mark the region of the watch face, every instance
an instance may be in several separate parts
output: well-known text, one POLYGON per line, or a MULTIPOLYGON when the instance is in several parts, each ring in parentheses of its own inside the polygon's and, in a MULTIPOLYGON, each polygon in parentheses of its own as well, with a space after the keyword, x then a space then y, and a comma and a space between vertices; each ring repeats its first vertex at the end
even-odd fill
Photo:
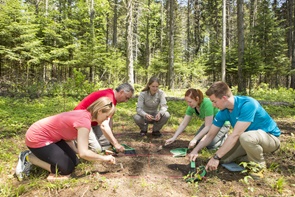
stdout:
POLYGON ((214 159, 219 160, 221 159, 215 154, 213 157, 214 159))

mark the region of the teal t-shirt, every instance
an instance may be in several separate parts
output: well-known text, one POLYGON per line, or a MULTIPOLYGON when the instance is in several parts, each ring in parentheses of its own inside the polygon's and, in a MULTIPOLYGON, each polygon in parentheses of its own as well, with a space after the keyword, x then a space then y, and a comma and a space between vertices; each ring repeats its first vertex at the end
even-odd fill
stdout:
POLYGON ((276 123, 265 110, 260 104, 258 101, 250 97, 244 96, 234 96, 234 108, 231 112, 227 109, 226 109, 219 111, 215 117, 213 123, 215 125, 218 127, 221 127, 225 121, 230 121, 231 125, 234 127, 237 121, 245 122, 249 122, 251 123, 245 132, 252 130, 256 130, 260 129, 275 136, 280 136, 281 132, 276 123))
POLYGON ((209 98, 204 98, 200 106, 200 113, 198 114, 197 115, 196 110, 193 108, 189 106, 188 106, 186 111, 186 115, 191 116, 193 116, 193 114, 196 114, 196 116, 200 118, 205 119, 205 117, 210 116, 215 116, 219 110, 218 108, 215 108, 209 98))

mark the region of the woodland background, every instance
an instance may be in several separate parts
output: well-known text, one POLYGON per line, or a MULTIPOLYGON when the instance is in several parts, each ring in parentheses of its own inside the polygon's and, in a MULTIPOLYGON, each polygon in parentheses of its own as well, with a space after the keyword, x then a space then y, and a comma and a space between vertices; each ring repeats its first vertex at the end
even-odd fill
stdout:
POLYGON ((217 80, 224 80, 231 86, 237 86, 240 93, 250 93, 252 89, 263 83, 268 84, 270 88, 295 88, 295 19, 294 15, 295 11, 294 0, 206 0, 202 1, 198 0, 93 0, 80 1, 74 0, 0 0, 0 94, 6 96, 25 96, 36 97, 60 93, 67 94, 89 92, 89 88, 113 85, 128 81, 132 84, 145 84, 150 76, 155 75, 159 77, 163 86, 169 89, 182 89, 198 84, 206 85, 217 80))

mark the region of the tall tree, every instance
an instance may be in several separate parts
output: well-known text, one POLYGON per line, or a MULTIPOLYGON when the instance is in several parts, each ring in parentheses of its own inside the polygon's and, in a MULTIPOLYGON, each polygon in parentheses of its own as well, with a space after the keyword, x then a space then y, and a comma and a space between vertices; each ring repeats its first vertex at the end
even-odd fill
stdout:
POLYGON ((288 5, 289 15, 289 21, 288 19, 289 25, 289 30, 288 39, 289 43, 288 44, 289 52, 289 56, 291 64, 291 78, 290 87, 294 89, 295 89, 295 7, 294 0, 288 0, 289 6, 288 5), (293 21, 293 25, 292 23, 293 21))
POLYGON ((116 47, 117 45, 117 29, 118 13, 118 0, 114 0, 113 15, 114 15, 113 18, 113 34, 112 45, 116 47))
POLYGON ((244 76, 244 71, 245 67, 244 60, 244 21, 243 0, 237 0, 237 6, 238 10, 237 14, 238 38, 238 92, 242 93, 246 93, 246 86, 244 76))
POLYGON ((169 3, 169 46, 168 63, 168 87, 169 89, 173 89, 174 87, 174 50, 174 5, 175 1, 173 0, 171 0, 169 3))
POLYGON ((222 28, 223 28, 222 35, 222 64, 221 75, 222 81, 225 81, 226 69, 226 2, 228 1, 224 0, 223 1, 223 10, 222 14, 223 12, 222 18, 223 16, 222 25, 223 23, 222 28))
POLYGON ((145 51, 145 64, 146 72, 145 74, 147 79, 148 77, 148 69, 150 65, 150 13, 151 11, 150 0, 148 0, 147 11, 148 12, 146 22, 146 34, 145 51))
POLYGON ((128 82, 133 85, 134 83, 134 78, 133 55, 133 0, 126 0, 127 12, 126 22, 127 28, 127 45, 126 49, 127 59, 126 64, 127 64, 128 82))

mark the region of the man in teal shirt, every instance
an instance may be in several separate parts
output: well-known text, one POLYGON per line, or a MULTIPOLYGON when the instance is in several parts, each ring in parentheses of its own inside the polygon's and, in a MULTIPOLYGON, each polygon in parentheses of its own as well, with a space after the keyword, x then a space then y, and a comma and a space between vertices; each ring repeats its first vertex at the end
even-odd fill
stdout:
POLYGON ((253 161, 261 166, 261 172, 251 173, 249 174, 254 178, 262 178, 263 176, 262 172, 266 167, 266 162, 263 154, 273 152, 279 149, 280 143, 279 137, 281 132, 274 120, 269 115, 261 105, 253 98, 245 96, 234 96, 226 83, 220 81, 214 83, 206 92, 206 94, 210 99, 215 107, 219 108, 220 110, 214 118, 213 124, 210 129, 204 140, 203 139, 189 155, 191 161, 194 161, 198 156, 198 152, 210 142, 218 132, 220 127, 228 120, 231 124, 233 128, 233 132, 228 137, 224 143, 206 165, 206 169, 210 171, 212 170, 216 170, 221 159, 224 163, 228 163, 244 156, 245 161, 253 161))

